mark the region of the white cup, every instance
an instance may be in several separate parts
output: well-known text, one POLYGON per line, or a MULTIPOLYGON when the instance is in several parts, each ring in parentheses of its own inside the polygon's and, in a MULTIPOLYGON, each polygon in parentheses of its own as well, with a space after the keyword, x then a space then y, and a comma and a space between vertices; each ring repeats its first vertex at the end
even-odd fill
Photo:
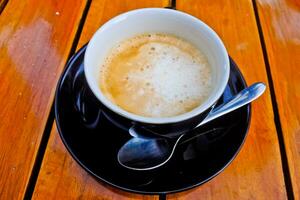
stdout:
POLYGON ((104 106, 114 113, 134 122, 153 125, 176 125, 183 128, 188 121, 188 126, 199 123, 203 120, 223 93, 227 84, 229 76, 230 67, 228 54, 221 40, 215 32, 207 25, 198 19, 188 14, 176 10, 157 8, 145 8, 124 13, 112 19, 99 28, 90 41, 85 52, 84 63, 84 70, 87 82, 93 93, 104 106), (160 118, 154 117, 146 117, 137 115, 129 112, 116 105, 107 98, 102 92, 99 87, 100 69, 109 51, 113 47, 120 42, 137 35, 146 33, 163 33, 175 35, 188 41, 197 47, 205 54, 212 69, 212 74, 213 88, 207 100, 191 111, 177 116, 160 118))

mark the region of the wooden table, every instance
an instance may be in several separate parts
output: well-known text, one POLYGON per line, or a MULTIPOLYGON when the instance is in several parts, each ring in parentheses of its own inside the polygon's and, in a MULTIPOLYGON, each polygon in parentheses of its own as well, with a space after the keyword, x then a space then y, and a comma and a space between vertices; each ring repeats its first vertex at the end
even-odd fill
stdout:
POLYGON ((62 0, 0 0, 0 103, 1 107, 0 114, 0 199, 149 199, 296 199, 300 198, 300 69, 300 35, 300 0, 242 0, 238 1, 226 0, 103 0, 86 1, 62 0), (163 196, 139 195, 118 190, 107 185, 98 183, 81 168, 72 158, 63 145, 59 136, 54 122, 53 109, 54 92, 59 77, 69 57, 89 40, 96 29, 112 17, 129 10, 144 7, 169 7, 189 13, 201 19, 215 30, 223 40, 229 53, 239 66, 249 84, 258 81, 264 81, 268 86, 266 93, 253 104, 251 127, 245 144, 235 160, 218 176, 202 186, 184 192, 163 196))

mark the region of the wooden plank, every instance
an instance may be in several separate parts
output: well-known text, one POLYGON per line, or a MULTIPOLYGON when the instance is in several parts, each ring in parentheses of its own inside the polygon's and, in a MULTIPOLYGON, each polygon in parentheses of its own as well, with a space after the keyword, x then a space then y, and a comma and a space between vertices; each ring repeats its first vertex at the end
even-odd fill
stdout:
POLYGON ((270 1, 264 0, 258 0, 257 5, 268 58, 278 107, 283 134, 285 147, 288 160, 288 166, 290 171, 292 184, 294 192, 295 199, 300 199, 300 108, 299 104, 300 100, 300 73, 299 69, 300 63, 300 5, 299 1, 275 0, 270 1))
MULTIPOLYGON (((171 195, 167 195, 168 199, 237 199, 287 199, 281 163, 281 159, 279 147, 275 125, 273 119, 273 112, 269 88, 262 97, 252 104, 253 106, 251 124, 249 133, 245 143, 240 153, 230 166, 224 170, 221 174, 206 184, 193 190, 171 195)), ((249 84, 258 81, 268 83, 263 56, 256 24, 254 12, 251 1, 237 1, 223 0, 215 1, 203 0, 199 1, 195 0, 177 0, 177 9, 187 12, 201 19, 213 28, 217 32, 224 42, 229 53, 239 66, 246 79, 249 84)))
MULTIPOLYGON (((74 198, 90 199, 158 199, 158 196, 138 195, 121 191, 103 184, 98 183, 79 166, 72 158, 63 145, 54 125, 46 151, 37 182, 33 196, 33 199, 76 199, 74 198)), ((133 1, 129 0, 124 1, 118 0, 108 0, 106 1, 92 1, 89 11, 80 39, 78 47, 80 47, 88 41, 96 30, 105 22, 111 18, 123 12, 134 9, 144 7, 164 7, 168 5, 168 1, 162 0, 133 1)))
POLYGON ((1 15, 0 21, 0 104, 3 108, 0 111, 0 199, 19 199, 23 198, 33 166, 54 96, 55 88, 58 79, 67 59, 83 11, 86 4, 85 1, 64 0, 60 1, 10 0, 1 15))

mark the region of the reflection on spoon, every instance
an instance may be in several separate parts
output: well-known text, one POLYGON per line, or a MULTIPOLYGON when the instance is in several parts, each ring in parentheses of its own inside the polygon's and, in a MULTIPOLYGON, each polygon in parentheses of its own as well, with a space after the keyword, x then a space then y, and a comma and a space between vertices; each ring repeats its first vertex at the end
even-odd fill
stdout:
MULTIPOLYGON (((144 137, 144 134, 135 133, 132 128, 131 133, 134 137, 125 143, 120 149, 117 157, 120 164, 125 167, 129 169, 136 170, 149 170, 157 168, 162 166, 169 161, 173 154, 180 140, 187 134, 183 134, 176 138, 172 138, 162 137, 156 138, 144 137)), ((266 86, 262 83, 256 83, 243 90, 226 102, 213 109, 209 115, 200 123, 194 128, 196 128, 217 118, 241 107, 251 102, 259 97, 265 90, 266 86)), ((207 134, 206 133, 198 133, 201 134, 207 134)), ((209 132, 214 130, 210 130, 209 132)))

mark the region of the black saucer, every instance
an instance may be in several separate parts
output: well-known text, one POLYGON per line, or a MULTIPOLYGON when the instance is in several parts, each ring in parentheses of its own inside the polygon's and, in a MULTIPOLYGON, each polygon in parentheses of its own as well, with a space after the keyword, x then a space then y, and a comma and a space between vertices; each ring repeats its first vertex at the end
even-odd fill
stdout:
MULTIPOLYGON (((172 160, 165 167, 150 171, 135 171, 124 168, 117 161, 117 153, 119 149, 130 137, 126 130, 127 127, 113 122, 108 115, 98 108, 95 98, 86 85, 83 69, 83 61, 86 45, 74 55, 69 61, 57 87, 55 102, 55 115, 58 130, 65 146, 76 161, 87 171, 97 179, 124 190, 138 193, 149 194, 163 194, 185 190, 202 184, 214 177, 218 174, 232 161, 239 151, 246 137, 250 119, 250 105, 241 108, 233 112, 213 121, 206 125, 193 131, 200 132, 209 131, 207 134, 199 136, 187 142, 180 144, 172 160)), ((235 63, 231 59, 231 64, 230 79, 223 95, 218 103, 221 103, 247 86, 242 76, 235 63)))

